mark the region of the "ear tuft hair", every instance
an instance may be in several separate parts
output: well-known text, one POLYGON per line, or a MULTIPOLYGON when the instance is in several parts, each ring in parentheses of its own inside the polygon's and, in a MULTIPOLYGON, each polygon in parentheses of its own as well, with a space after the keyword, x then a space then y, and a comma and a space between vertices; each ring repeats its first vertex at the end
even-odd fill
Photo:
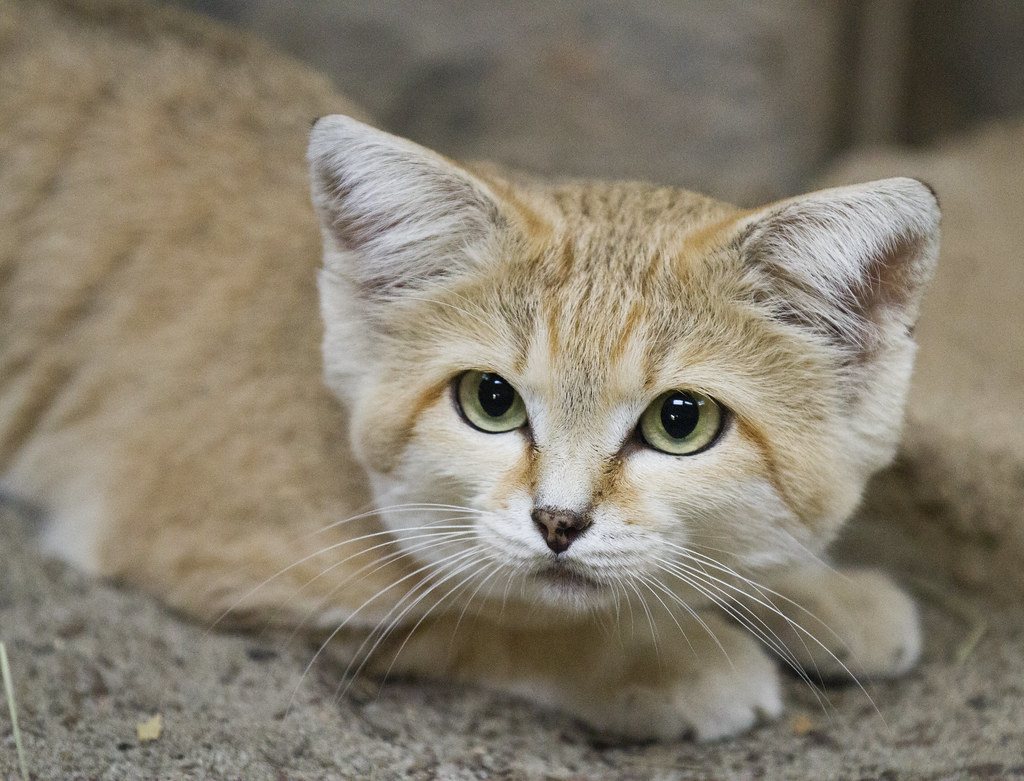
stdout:
POLYGON ((325 265, 328 271, 354 282, 357 293, 370 300, 388 299, 406 290, 422 287, 426 282, 459 272, 472 262, 469 250, 492 237, 505 223, 499 203, 486 186, 467 171, 434 152, 344 116, 334 115, 319 119, 313 127, 308 150, 313 200, 319 215, 325 242, 325 265))
POLYGON ((917 319, 921 294, 931 274, 938 256, 940 215, 936 196, 926 185, 913 179, 897 178, 820 191, 771 205, 744 220, 740 246, 748 266, 757 277, 758 296, 778 319, 803 326, 856 355, 873 350, 893 335, 895 326, 905 335, 917 319))

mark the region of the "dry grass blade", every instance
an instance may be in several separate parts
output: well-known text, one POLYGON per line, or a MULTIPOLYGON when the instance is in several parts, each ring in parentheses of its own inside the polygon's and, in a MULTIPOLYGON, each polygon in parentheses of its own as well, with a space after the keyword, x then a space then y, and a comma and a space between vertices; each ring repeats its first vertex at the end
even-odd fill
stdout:
POLYGON ((969 630, 967 637, 958 646, 955 656, 957 665, 963 665, 974 651, 978 644, 989 628, 988 623, 982 614, 968 601, 942 585, 922 578, 911 578, 910 583, 922 598, 927 599, 952 615, 968 626, 969 630))
POLYGON ((29 781, 29 776, 19 729, 12 681, 5 644, 0 641, 0 674, 2 678, 10 715, 22 781, 29 781))

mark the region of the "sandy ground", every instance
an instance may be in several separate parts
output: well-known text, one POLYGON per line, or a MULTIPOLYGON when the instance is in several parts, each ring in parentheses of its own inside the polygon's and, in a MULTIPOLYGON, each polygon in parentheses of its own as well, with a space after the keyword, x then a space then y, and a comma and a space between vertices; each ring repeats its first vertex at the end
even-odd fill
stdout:
MULTIPOLYGON (((957 597, 941 581, 909 584, 921 602, 928 639, 923 664, 899 682, 814 690, 793 678, 787 684, 789 705, 782 719, 737 739, 707 745, 685 741, 651 746, 605 746, 566 719, 484 691, 393 681, 382 688, 364 681, 345 697, 338 697, 336 671, 316 665, 305 673, 313 649, 277 638, 220 633, 177 619, 148 596, 86 578, 57 561, 40 559, 28 542, 30 524, 13 512, 0 513, 0 548, 6 553, 0 576, 0 623, 10 656, 22 734, 32 778, 146 779, 150 778, 331 779, 439 779, 934 778, 1024 778, 1024 621, 1018 609, 957 597), (136 727, 158 713, 164 728, 156 740, 140 742, 136 727)), ((17 778, 17 762, 10 722, 0 714, 0 779, 17 778)))

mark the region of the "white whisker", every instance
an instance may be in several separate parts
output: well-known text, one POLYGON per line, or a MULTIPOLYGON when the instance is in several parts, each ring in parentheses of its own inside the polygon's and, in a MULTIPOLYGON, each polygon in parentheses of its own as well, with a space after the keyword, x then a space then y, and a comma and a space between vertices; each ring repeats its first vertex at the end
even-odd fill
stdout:
POLYGON ((641 575, 636 575, 637 579, 646 586, 662 605, 679 630, 696 659, 697 654, 688 636, 671 609, 657 593, 655 587, 667 595, 696 621, 713 640, 728 660, 728 655, 711 628, 706 623, 699 615, 695 609, 688 605, 677 595, 655 579, 641 575))
POLYGON ((646 601, 633 581, 633 578, 629 578, 625 582, 637 597, 646 616, 652 633, 652 640, 655 650, 656 655, 660 662, 660 652, 658 632, 652 615, 646 601))
POLYGON ((304 669, 299 681, 296 685, 289 700, 289 710, 299 687, 312 667, 333 639, 348 626, 352 619, 361 613, 369 605, 388 592, 401 585, 422 575, 425 571, 443 566, 450 560, 459 559, 466 555, 467 551, 460 551, 439 562, 433 562, 424 564, 383 588, 365 600, 342 621, 335 628, 321 644, 304 669))
POLYGON ((710 583, 700 580, 698 576, 674 569, 671 562, 660 564, 660 570, 674 576, 699 592, 710 600, 771 649, 799 675, 803 678, 806 674, 796 660, 796 658, 775 633, 755 614, 746 608, 753 621, 738 612, 732 603, 726 598, 715 591, 722 591, 710 583))
MULTIPOLYGON (((453 639, 470 605, 481 590, 491 578, 502 569, 495 566, 485 578, 483 578, 468 598, 460 613, 452 632, 453 639)), ((484 556, 488 559, 488 563, 492 563, 496 561, 495 557, 489 553, 484 552, 484 556)))
MULTIPOLYGON (((207 632, 212 631, 217 625, 238 608, 241 604, 270 583, 292 570, 313 559, 339 548, 381 536, 395 537, 395 532, 384 530, 352 538, 347 538, 331 545, 319 549, 299 559, 284 567, 251 588, 229 605, 207 628, 207 632)), ((440 531, 451 529, 466 529, 471 527, 463 525, 443 526, 439 525, 459 518, 444 518, 431 524, 415 527, 408 527, 407 531, 417 531, 427 529, 432 529, 440 531)), ((344 561, 366 553, 363 549, 344 561)))
POLYGON ((659 560, 663 566, 667 564, 679 569, 675 571, 666 570, 695 588, 717 604, 772 649, 807 683, 817 692, 806 670, 797 662, 794 654, 759 616, 735 597, 749 600, 778 616, 792 629, 810 655, 806 645, 807 639, 827 654, 849 677, 865 696, 877 713, 882 716, 873 699, 857 676, 812 632, 779 609, 770 598, 775 597, 792 606, 814 621, 839 641, 838 635, 819 618, 798 603, 786 596, 746 577, 718 561, 673 543, 667 543, 671 548, 684 557, 692 560, 699 565, 699 569, 682 561, 659 560), (707 572, 705 566, 734 578, 751 589, 754 593, 707 572), (743 609, 750 618, 740 618, 739 609, 743 609), (702 588, 696 581, 697 577, 706 585, 702 588), (690 573, 687 578, 680 572, 690 573), (760 627, 752 626, 752 620, 760 627))
MULTIPOLYGON (((410 629, 394 654, 391 661, 382 678, 382 685, 397 662, 398 658, 414 634, 435 609, 451 596, 462 590, 475 578, 489 566, 490 561, 484 561, 432 604, 410 629)), ((367 655, 367 660, 372 656, 376 649, 395 629, 403 616, 399 615, 396 619, 394 624, 379 638, 377 642, 367 655)), ((466 568, 462 568, 438 582, 435 587, 458 575, 458 574, 466 568)), ((358 676, 363 668, 361 664, 352 677, 358 676)), ((412 609, 419 600, 408 608, 412 609)), ((425 593, 421 599, 427 595, 425 593)))
POLYGON ((403 547, 368 562, 346 576, 321 597, 316 606, 310 609, 309 614, 293 631, 289 638, 289 642, 298 634, 312 616, 318 614, 337 592, 348 584, 369 576, 391 564, 402 559, 416 556, 435 547, 442 547, 450 543, 474 537, 476 533, 471 527, 459 530, 409 536, 400 540, 388 540, 352 554, 322 570, 300 587, 292 598, 310 585, 316 580, 349 561, 381 548, 398 545, 413 539, 423 538, 427 541, 408 547, 403 547))
MULTIPOLYGON (((480 552, 477 545, 455 555, 450 563, 460 564, 456 569, 447 571, 440 570, 427 577, 421 584, 428 587, 403 608, 402 604, 415 592, 410 591, 400 599, 358 648, 343 675, 343 680, 350 682, 360 674, 382 643, 391 635, 400 624, 403 618, 437 588, 476 564, 473 560, 480 552), (357 659, 361 660, 353 671, 352 666, 357 659), (398 615, 392 616, 398 608, 402 608, 398 615), (367 643, 372 642, 369 649, 364 652, 367 643)), ((467 583, 469 579, 463 579, 430 607, 419 619, 413 627, 413 631, 429 616, 430 612, 455 590, 467 583)), ((489 562, 477 566, 474 574, 481 571, 489 562)), ((400 646, 399 653, 405 646, 411 633, 400 646)), ((385 677, 394 664, 394 658, 385 673, 385 677)))

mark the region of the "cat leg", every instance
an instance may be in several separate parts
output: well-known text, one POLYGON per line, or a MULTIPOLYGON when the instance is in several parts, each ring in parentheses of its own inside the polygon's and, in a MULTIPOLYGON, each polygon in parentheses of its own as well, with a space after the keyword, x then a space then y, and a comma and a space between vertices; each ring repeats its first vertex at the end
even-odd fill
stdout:
POLYGON ((643 638, 590 624, 568 624, 562 629, 510 629, 479 621, 436 620, 420 626, 412 636, 401 636, 367 666, 373 673, 453 678, 510 693, 574 716, 603 736, 636 740, 671 739, 689 735, 701 740, 716 739, 747 730, 761 719, 777 717, 783 707, 776 666, 754 639, 715 615, 706 615, 702 627, 696 620, 680 621, 685 638, 674 621, 657 628, 657 640, 649 633, 643 638))
POLYGON ((772 577, 766 583, 776 594, 765 591, 756 600, 744 603, 792 655, 792 660, 810 674, 823 680, 849 680, 851 676, 881 678, 897 676, 909 670, 917 660, 921 649, 921 634, 917 612, 913 601, 884 574, 875 571, 831 569, 822 564, 795 568, 772 577))

